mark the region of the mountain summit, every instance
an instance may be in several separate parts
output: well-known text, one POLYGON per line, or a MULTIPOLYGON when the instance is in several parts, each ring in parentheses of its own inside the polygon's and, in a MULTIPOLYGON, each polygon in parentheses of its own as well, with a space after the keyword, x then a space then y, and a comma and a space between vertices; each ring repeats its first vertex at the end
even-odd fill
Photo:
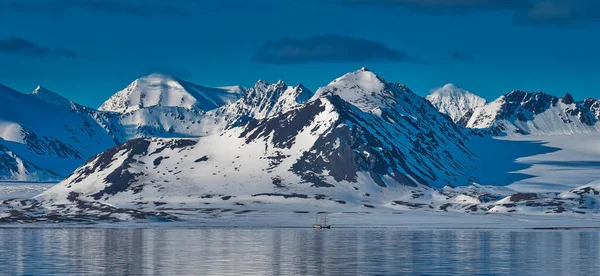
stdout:
POLYGON ((48 103, 55 105, 62 106, 70 106, 71 102, 71 101, 64 97, 45 88, 41 86, 38 86, 30 95, 48 103))
POLYGON ((198 109, 204 111, 208 111, 233 102, 242 96, 242 90, 238 87, 211 88, 197 85, 183 80, 162 74, 155 73, 138 79, 133 82, 126 88, 116 93, 100 106, 99 110, 125 113, 143 108, 154 106, 163 106, 182 107, 190 109, 198 109))
POLYGON ((486 104, 486 100, 476 95, 453 84, 449 83, 440 88, 433 90, 431 94, 426 97, 427 100, 442 113, 448 115, 455 123, 464 124, 466 123, 472 114, 474 109, 486 104))

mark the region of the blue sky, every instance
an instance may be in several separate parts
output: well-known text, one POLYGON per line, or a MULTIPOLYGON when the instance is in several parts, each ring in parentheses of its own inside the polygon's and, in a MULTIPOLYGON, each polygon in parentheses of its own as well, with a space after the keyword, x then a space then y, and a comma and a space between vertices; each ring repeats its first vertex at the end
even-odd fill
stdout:
POLYGON ((190 0, 160 1, 156 0, 1 0, 0 5, 0 83, 27 93, 40 84, 77 102, 94 107, 138 77, 153 72, 163 72, 206 86, 238 85, 251 86, 259 79, 271 82, 281 79, 292 85, 300 83, 314 89, 349 71, 365 66, 390 81, 405 83, 418 94, 425 95, 433 88, 451 82, 491 100, 512 90, 543 91, 560 96, 570 91, 577 99, 599 97, 600 79, 600 1, 592 0, 245 0, 196 1, 190 0))

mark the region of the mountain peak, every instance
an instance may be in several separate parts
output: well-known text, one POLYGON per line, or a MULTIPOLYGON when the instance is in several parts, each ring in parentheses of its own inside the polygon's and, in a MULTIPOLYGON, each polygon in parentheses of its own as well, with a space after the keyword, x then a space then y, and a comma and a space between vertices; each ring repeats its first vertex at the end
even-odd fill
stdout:
POLYGON ((64 97, 58 94, 47 89, 40 85, 39 85, 29 94, 32 96, 36 98, 51 104, 61 106, 69 106, 71 105, 71 101, 64 97))
POLYGON ((454 122, 465 121, 465 116, 470 113, 476 108, 486 104, 486 100, 468 91, 461 88, 454 84, 450 83, 432 91, 426 98, 439 112, 449 115, 454 122))
POLYGON ((189 109, 199 109, 204 111, 211 110, 232 102, 240 98, 243 92, 237 87, 210 88, 198 85, 160 73, 154 73, 135 80, 124 89, 111 96, 107 101, 100 106, 99 110, 125 113, 148 107, 157 106, 168 106, 183 107, 189 109))
POLYGON ((286 112, 296 106, 309 100, 313 94, 310 90, 301 85, 295 87, 289 86, 284 81, 279 81, 275 84, 269 84, 263 81, 258 81, 254 87, 248 89, 243 97, 230 106, 225 107, 230 113, 250 117, 256 119, 261 119, 286 112))
POLYGON ((563 97, 561 101, 565 104, 571 104, 575 103, 573 96, 569 93, 566 93, 564 97, 563 97))
POLYGON ((363 68, 359 70, 348 73, 334 80, 328 85, 318 89, 313 98, 336 95, 364 111, 371 111, 386 106, 393 105, 397 93, 385 80, 374 73, 363 68))

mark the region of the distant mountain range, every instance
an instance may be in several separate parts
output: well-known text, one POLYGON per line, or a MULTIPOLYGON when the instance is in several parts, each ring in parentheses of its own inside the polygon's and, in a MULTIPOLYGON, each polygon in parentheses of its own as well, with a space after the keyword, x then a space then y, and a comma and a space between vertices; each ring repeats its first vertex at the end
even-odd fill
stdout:
POLYGON ((564 97, 560 98, 541 92, 528 92, 516 90, 500 97, 494 101, 486 104, 485 100, 469 92, 450 84, 432 92, 427 98, 439 111, 451 117, 457 124, 476 129, 493 129, 507 135, 555 135, 594 132, 600 130, 600 100, 589 98, 582 101, 575 101, 571 95, 567 93, 564 97))
MULTIPOLYGON (((142 208, 196 206, 198 201, 245 204, 285 199, 292 200, 313 199, 337 206, 345 205, 366 208, 380 206, 445 210, 500 212, 510 211, 522 198, 501 200, 516 193, 481 186, 474 192, 455 187, 480 183, 476 165, 481 159, 470 146, 473 140, 499 135, 571 134, 600 131, 600 101, 592 99, 576 102, 570 95, 560 98, 545 94, 514 91, 490 103, 452 84, 446 85, 423 99, 403 84, 389 82, 365 68, 344 75, 314 92, 301 85, 293 87, 281 81, 274 84, 259 81, 251 88, 238 87, 207 88, 165 75, 154 74, 138 79, 111 97, 97 110, 79 105, 41 87, 27 95, 0 85, 0 178, 11 180, 65 180, 36 198, 48 206, 84 205, 94 203, 133 209, 142 208)), ((523 202, 547 202, 536 210, 546 212, 565 212, 590 203, 552 200, 550 195, 527 195, 523 202)))

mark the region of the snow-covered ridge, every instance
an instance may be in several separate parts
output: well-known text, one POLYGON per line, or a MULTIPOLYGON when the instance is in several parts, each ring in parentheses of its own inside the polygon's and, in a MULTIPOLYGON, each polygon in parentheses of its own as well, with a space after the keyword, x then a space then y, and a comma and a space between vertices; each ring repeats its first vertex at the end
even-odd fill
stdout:
POLYGON ((64 106, 70 106, 72 102, 66 98, 47 89, 41 86, 39 86, 29 95, 31 95, 39 99, 55 105, 64 106))
POLYGON ((426 98, 432 105, 438 109, 438 111, 451 117, 451 118, 455 123, 465 125, 470 118, 475 108, 483 106, 486 104, 486 100, 470 92, 450 83, 445 85, 442 87, 432 90, 430 94, 426 98))
POLYGON ((509 135, 523 134, 536 135, 552 135, 594 132, 600 130, 598 108, 599 104, 597 100, 589 99, 577 103, 568 92, 564 97, 560 98, 540 92, 528 92, 516 90, 497 99, 484 106, 475 109, 467 124, 468 128, 496 128, 509 135))
POLYGON ((116 93, 98 108, 102 111, 109 111, 125 113, 148 107, 157 106, 174 106, 208 111, 233 102, 242 96, 244 92, 242 88, 236 86, 220 88, 212 88, 201 86, 169 76, 161 74, 153 74, 137 79, 124 89, 116 93))

